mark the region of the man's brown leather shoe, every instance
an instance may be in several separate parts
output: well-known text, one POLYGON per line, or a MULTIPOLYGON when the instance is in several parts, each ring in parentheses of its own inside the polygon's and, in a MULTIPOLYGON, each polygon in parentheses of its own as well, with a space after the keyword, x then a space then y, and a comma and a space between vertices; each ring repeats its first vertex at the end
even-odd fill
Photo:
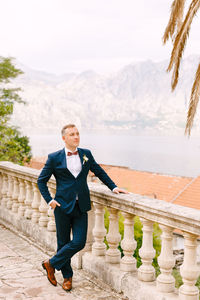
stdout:
POLYGON ((43 268, 47 271, 47 277, 51 284, 55 286, 57 285, 57 283, 56 279, 54 275, 55 271, 55 268, 52 267, 49 261, 50 260, 45 260, 47 261, 43 261, 42 264, 43 268))
POLYGON ((72 277, 68 278, 64 278, 64 279, 62 287, 65 291, 70 291, 72 288, 72 277))

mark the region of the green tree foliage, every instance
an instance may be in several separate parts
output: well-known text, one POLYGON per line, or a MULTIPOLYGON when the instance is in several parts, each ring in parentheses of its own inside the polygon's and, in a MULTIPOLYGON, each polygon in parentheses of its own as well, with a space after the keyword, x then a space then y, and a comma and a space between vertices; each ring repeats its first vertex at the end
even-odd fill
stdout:
POLYGON ((16 78, 19 75, 24 73, 21 70, 16 68, 12 63, 12 58, 5 58, 0 56, 0 160, 8 160, 17 163, 22 164, 30 160, 31 156, 31 150, 28 137, 22 136, 18 128, 9 124, 10 119, 13 112, 14 105, 16 102, 21 103, 25 103, 21 98, 18 93, 22 89, 18 88, 13 88, 11 85, 11 80, 16 78))

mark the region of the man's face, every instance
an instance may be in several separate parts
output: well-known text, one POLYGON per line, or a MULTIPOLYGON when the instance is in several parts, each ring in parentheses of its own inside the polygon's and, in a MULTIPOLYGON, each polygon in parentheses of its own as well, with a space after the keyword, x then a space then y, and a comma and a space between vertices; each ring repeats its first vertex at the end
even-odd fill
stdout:
POLYGON ((74 150, 79 146, 80 140, 79 132, 77 128, 76 127, 73 127, 65 129, 65 133, 63 137, 62 135, 62 139, 63 139, 65 143, 67 148, 70 150, 74 150))

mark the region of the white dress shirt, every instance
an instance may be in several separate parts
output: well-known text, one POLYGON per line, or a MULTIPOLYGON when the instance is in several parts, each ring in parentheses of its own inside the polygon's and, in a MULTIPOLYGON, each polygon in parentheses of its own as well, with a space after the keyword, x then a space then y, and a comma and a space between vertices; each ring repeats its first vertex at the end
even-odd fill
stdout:
MULTIPOLYGON (((81 171, 82 170, 82 166, 80 158, 78 154, 77 155, 73 155, 69 156, 66 154, 69 152, 73 152, 71 151, 65 147, 65 151, 66 157, 67 166, 68 170, 72 173, 75 178, 76 178, 81 171)), ((76 149, 74 152, 75 152, 78 150, 76 149)))

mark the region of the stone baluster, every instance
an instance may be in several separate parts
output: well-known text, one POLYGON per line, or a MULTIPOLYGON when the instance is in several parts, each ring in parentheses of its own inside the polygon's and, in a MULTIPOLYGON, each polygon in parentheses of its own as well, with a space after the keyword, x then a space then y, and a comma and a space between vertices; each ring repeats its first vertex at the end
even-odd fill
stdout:
POLYGON ((39 222, 39 226, 42 227, 47 227, 48 221, 48 206, 46 202, 42 196, 41 197, 41 203, 39 207, 39 210, 41 214, 40 215, 39 222))
POLYGON ((120 269, 123 271, 128 272, 132 272, 136 271, 136 260, 133 256, 134 251, 136 248, 137 244, 135 240, 134 239, 134 219, 133 221, 134 216, 128 213, 125 213, 125 212, 121 214, 124 216, 124 237, 121 243, 121 246, 123 250, 124 255, 121 260, 120 265, 120 269))
POLYGON ((104 238, 106 234, 106 230, 104 224, 104 215, 105 211, 104 210, 104 206, 100 204, 96 203, 94 203, 95 213, 95 225, 93 231, 94 241, 95 241, 92 246, 92 254, 96 256, 101 256, 105 255, 106 250, 106 246, 104 242, 104 238))
POLYGON ((19 196, 19 182, 17 177, 15 176, 13 180, 14 181, 13 184, 13 189, 12 200, 13 198, 12 205, 12 212, 17 213, 18 211, 19 204, 18 200, 19 196))
POLYGON ((7 198, 8 184, 8 178, 7 174, 3 174, 3 183, 2 194, 2 198, 1 205, 5 207, 6 207, 7 202, 7 198))
MULTIPOLYGON (((49 221, 48 220, 47 230, 52 232, 56 231, 56 227, 54 214, 54 210, 49 207, 48 211, 49 221)), ((51 188, 49 188, 52 198, 53 200, 55 196, 55 189, 51 188)))
POLYGON ((93 235, 92 233, 94 226, 95 217, 93 203, 91 203, 91 209, 92 210, 88 211, 88 225, 87 238, 85 246, 82 250, 77 253, 76 254, 72 259, 72 262, 77 269, 82 269, 82 257, 84 253, 92 250, 92 245, 94 241, 93 235))
POLYGON ((26 192, 25 191, 25 184, 24 180, 20 178, 19 181, 19 194, 18 201, 19 205, 18 210, 18 214, 20 217, 24 216, 25 206, 25 202, 24 204, 26 192))
POLYGON ((153 222, 149 220, 145 219, 141 219, 141 220, 143 224, 143 237, 142 246, 139 251, 140 257, 141 255, 142 265, 139 267, 138 272, 138 276, 139 280, 147 282, 155 280, 155 270, 153 266, 152 265, 152 261, 155 255, 155 250, 153 247, 153 222))
POLYGON ((31 219, 33 211, 32 207, 33 195, 33 186, 32 182, 28 181, 25 182, 26 188, 26 197, 25 202, 26 206, 25 210, 24 215, 26 219, 31 219))
POLYGON ((94 243, 93 230, 95 222, 95 218, 94 207, 93 202, 91 202, 91 209, 92 210, 88 211, 88 224, 87 239, 86 244, 84 248, 84 251, 91 251, 92 249, 93 241, 94 243))
POLYGON ((1 206, 2 193, 1 193, 3 186, 3 175, 0 171, 0 204, 1 206))
POLYGON ((4 175, 1 171, 0 176, 0 207, 2 204, 3 195, 4 183, 4 175))
POLYGON ((33 211, 32 214, 31 219, 33 223, 38 223, 39 217, 40 219, 40 214, 39 209, 41 198, 40 193, 38 188, 37 183, 32 183, 33 189, 33 196, 32 207, 33 211))
POLYGON ((13 177, 12 175, 8 175, 8 184, 7 199, 7 207, 8 209, 12 209, 12 204, 13 204, 12 202, 13 198, 12 200, 13 188, 14 184, 13 183, 13 177))
POLYGON ((175 259, 173 255, 173 228, 164 225, 160 225, 162 232, 161 239, 162 237, 162 246, 160 255, 158 258, 158 262, 160 267, 161 273, 157 278, 157 287, 158 291, 167 293, 172 292, 175 290, 175 280, 173 276, 172 275, 172 268, 174 267, 175 263, 175 259))
POLYGON ((118 210, 113 208, 109 208, 110 215, 109 218, 109 232, 106 236, 109 246, 109 248, 106 252, 106 262, 111 263, 118 263, 120 262, 121 254, 118 248, 120 240, 121 240, 121 236, 119 232, 118 214, 118 210))
POLYGON ((192 234, 185 232, 183 232, 184 238, 184 259, 183 263, 180 268, 180 273, 182 277, 183 283, 183 284, 179 289, 179 298, 182 300, 188 300, 186 299, 194 300, 198 300, 199 298, 199 291, 195 284, 200 273, 200 270, 198 266, 197 268, 197 235, 192 234))

